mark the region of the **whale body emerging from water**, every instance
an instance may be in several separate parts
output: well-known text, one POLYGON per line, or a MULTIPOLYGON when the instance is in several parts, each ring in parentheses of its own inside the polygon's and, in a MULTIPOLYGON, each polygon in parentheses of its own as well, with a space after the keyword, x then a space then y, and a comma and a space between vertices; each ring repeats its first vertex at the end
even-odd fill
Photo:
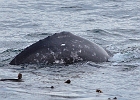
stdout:
POLYGON ((46 37, 45 39, 40 40, 37 42, 26 48, 13 59, 10 63, 12 65, 29 64, 50 64, 59 63, 70 64, 75 62, 84 61, 102 62, 108 61, 108 60, 110 57, 107 51, 100 46, 85 39, 75 35, 69 32, 62 32, 58 33, 55 33, 54 35, 46 37))

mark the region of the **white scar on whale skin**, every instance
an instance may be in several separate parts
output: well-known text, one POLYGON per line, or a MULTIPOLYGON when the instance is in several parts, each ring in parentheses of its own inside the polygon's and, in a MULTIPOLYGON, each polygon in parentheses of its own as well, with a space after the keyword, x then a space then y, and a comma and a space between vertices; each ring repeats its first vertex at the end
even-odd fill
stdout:
POLYGON ((81 49, 77 52, 81 53, 82 52, 81 49))
POLYGON ((67 44, 61 44, 61 46, 65 46, 67 44))

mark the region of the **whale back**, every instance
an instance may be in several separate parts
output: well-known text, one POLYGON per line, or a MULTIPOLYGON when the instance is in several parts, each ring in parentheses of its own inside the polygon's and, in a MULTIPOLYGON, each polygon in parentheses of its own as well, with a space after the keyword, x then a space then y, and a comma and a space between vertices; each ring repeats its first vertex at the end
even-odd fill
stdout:
POLYGON ((110 56, 109 55, 102 47, 85 39, 75 35, 69 32, 62 32, 60 33, 55 33, 55 34, 39 41, 26 48, 19 54, 10 62, 11 65, 28 64, 33 64, 40 63, 44 64, 55 63, 66 63, 68 64, 80 61, 87 61, 100 62, 107 61, 110 56))

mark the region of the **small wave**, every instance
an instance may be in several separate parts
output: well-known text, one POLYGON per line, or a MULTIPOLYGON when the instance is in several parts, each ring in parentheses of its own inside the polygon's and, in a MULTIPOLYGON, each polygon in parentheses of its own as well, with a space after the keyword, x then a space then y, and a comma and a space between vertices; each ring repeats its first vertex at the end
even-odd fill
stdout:
POLYGON ((140 37, 139 32, 140 30, 136 29, 124 29, 118 28, 120 29, 113 29, 112 31, 116 32, 116 36, 118 34, 121 36, 128 38, 129 36, 129 38, 136 37, 140 37), (129 35, 126 35, 127 34, 129 35))
POLYGON ((87 30, 88 34, 90 34, 96 38, 108 40, 112 40, 112 37, 114 40, 114 34, 109 32, 109 31, 101 29, 93 29, 91 30, 87 30))
POLYGON ((1 53, 0 54, 2 54, 12 52, 21 52, 23 49, 18 50, 14 49, 8 49, 6 50, 1 53))
POLYGON ((32 34, 27 34, 27 36, 31 37, 44 36, 44 35, 47 36, 52 34, 48 33, 30 33, 32 34))
POLYGON ((135 70, 138 66, 139 65, 131 64, 127 64, 123 65, 123 66, 121 70, 122 71, 130 71, 135 70))
POLYGON ((0 65, 6 64, 5 65, 8 63, 9 63, 10 60, 17 54, 22 51, 22 49, 18 50, 12 49, 8 49, 6 50, 1 53, 0 52, 1 60, 0 58, 1 64, 0 65))
POLYGON ((83 8, 79 6, 68 6, 66 7, 60 7, 63 8, 83 8))
POLYGON ((60 8, 58 8, 58 10, 67 11, 81 11, 89 9, 91 9, 93 8, 89 5, 83 4, 79 4, 77 5, 75 4, 70 6, 68 5, 63 6, 60 8))
POLYGON ((103 34, 107 34, 110 33, 106 31, 101 29, 94 29, 92 30, 87 30, 88 32, 97 33, 103 34))
POLYGON ((35 28, 41 26, 39 24, 33 23, 35 24, 31 23, 26 23, 25 25, 25 23, 22 25, 18 25, 18 28, 33 28, 34 27, 35 28))
POLYGON ((113 34, 112 34, 106 30, 98 29, 93 29, 91 30, 87 30, 88 35, 87 33, 87 35, 91 38, 92 37, 96 42, 97 43, 101 45, 105 45, 103 46, 110 44, 108 43, 112 43, 112 41, 114 41, 114 37, 115 38, 113 34))
POLYGON ((127 62, 134 61, 138 59, 140 59, 140 48, 133 46, 135 47, 129 47, 120 51, 119 53, 114 54, 114 56, 110 59, 109 60, 113 62, 127 62))
POLYGON ((111 58, 110 57, 109 61, 114 62, 121 62, 126 61, 127 57, 126 54, 118 53, 116 54, 111 58))
POLYGON ((63 7, 59 8, 60 10, 67 11, 77 11, 84 10, 84 8, 79 6, 66 6, 68 7, 63 7))

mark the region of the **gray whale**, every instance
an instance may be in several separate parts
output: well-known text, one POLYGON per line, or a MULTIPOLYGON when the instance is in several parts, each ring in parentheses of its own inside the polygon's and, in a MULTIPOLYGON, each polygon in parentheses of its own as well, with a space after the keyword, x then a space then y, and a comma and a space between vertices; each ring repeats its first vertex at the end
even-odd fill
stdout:
POLYGON ((61 32, 59 33, 55 33, 54 35, 46 37, 45 39, 40 40, 37 42, 26 48, 13 59, 9 64, 13 65, 28 64, 50 64, 59 63, 70 64, 75 62, 84 61, 102 62, 108 61, 108 60, 110 57, 109 53, 104 49, 100 46, 85 39, 75 35, 69 32, 61 32))

